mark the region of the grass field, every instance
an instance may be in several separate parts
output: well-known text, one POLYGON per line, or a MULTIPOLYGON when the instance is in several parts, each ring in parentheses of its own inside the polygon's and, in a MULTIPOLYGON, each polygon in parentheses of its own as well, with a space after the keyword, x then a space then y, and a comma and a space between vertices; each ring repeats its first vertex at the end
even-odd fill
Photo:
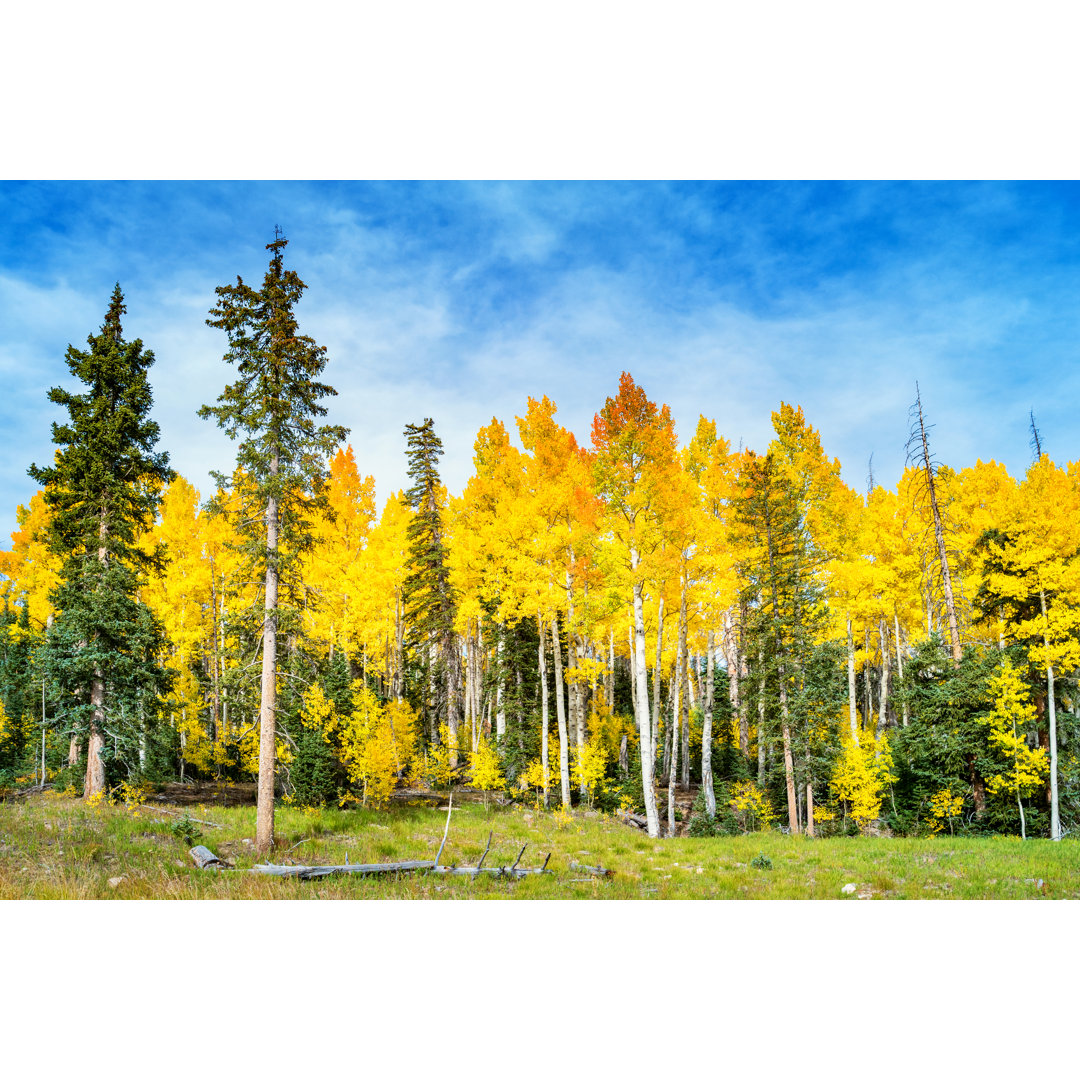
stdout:
MULTIPOLYGON (((175 836, 178 808, 95 806, 46 794, 0 804, 0 899, 289 899, 296 898, 463 899, 467 898, 570 899, 992 899, 1080 898, 1080 843, 938 836, 930 839, 843 838, 814 840, 771 832, 728 838, 651 840, 644 834, 604 815, 550 813, 519 807, 486 810, 478 803, 455 807, 443 864, 475 865, 493 831, 487 866, 512 864, 523 844, 528 844, 521 866, 538 866, 549 851, 552 874, 515 880, 437 876, 422 872, 384 877, 335 876, 307 882, 245 873, 202 871, 195 867, 187 851, 199 842, 242 871, 253 866, 254 807, 192 807, 191 816, 220 824, 220 829, 200 825, 198 838, 175 836), (571 866, 575 862, 612 869, 611 877, 595 878, 571 866), (761 854, 772 868, 752 865, 761 854)), ((447 811, 419 806, 379 811, 278 809, 275 861, 314 864, 433 860, 443 833, 447 811)))

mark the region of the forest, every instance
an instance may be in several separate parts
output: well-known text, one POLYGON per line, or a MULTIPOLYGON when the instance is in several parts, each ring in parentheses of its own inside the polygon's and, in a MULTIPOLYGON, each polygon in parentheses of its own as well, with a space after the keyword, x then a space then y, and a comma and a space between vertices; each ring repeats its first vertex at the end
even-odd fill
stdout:
POLYGON ((123 336, 124 297, 119 284, 85 350, 69 347, 66 363, 79 389, 53 388, 55 460, 28 468, 40 490, 19 511, 10 549, 0 553, 0 785, 6 793, 36 787, 97 803, 173 781, 257 783, 257 851, 274 847, 274 806, 382 809, 399 793, 464 789, 554 812, 589 809, 641 827, 653 838, 735 836, 771 830, 810 836, 921 837, 994 834, 1059 840, 1080 822, 1077 679, 1080 662, 1080 463, 1053 463, 1031 416, 1032 464, 1021 478, 994 461, 950 466, 934 459, 931 404, 913 383, 907 466, 896 487, 850 488, 799 405, 778 402, 767 447, 735 448, 704 414, 681 446, 672 415, 626 372, 596 411, 587 444, 561 425, 554 400, 528 398, 515 419, 494 418, 476 434, 472 476, 457 495, 440 482, 437 423, 420 415, 402 434, 411 487, 379 497, 363 466, 363 436, 326 423, 325 350, 300 332, 295 309, 306 286, 284 263, 285 238, 275 237, 263 285, 219 286, 208 320, 227 339, 220 395, 200 412, 236 440, 237 453, 203 493, 172 469, 151 415, 153 352, 123 336))

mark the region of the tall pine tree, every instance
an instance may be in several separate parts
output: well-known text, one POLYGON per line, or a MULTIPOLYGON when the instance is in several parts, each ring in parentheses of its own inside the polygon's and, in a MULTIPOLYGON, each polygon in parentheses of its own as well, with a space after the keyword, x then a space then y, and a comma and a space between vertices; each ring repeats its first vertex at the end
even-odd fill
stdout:
POLYGON ((153 402, 147 373, 155 358, 139 341, 125 342, 120 318, 126 310, 119 285, 115 287, 101 332, 88 338, 89 352, 68 347, 66 361, 70 372, 88 388, 80 395, 54 386, 48 398, 68 411, 67 423, 53 425, 53 441, 59 447, 52 467, 30 466, 29 475, 44 487, 44 498, 52 513, 48 536, 51 549, 63 557, 60 581, 49 597, 59 614, 47 638, 45 662, 52 683, 71 702, 65 715, 72 738, 86 740, 87 759, 84 795, 87 799, 105 791, 107 759, 117 758, 128 763, 145 749, 147 714, 153 715, 157 696, 167 688, 168 676, 158 661, 165 636, 159 622, 138 598, 139 582, 154 565, 154 557, 139 549, 138 536, 152 526, 163 486, 174 477, 167 454, 155 452, 160 427, 149 416, 153 402))
POLYGON ((407 531, 410 571, 404 583, 403 596, 407 634, 406 644, 418 665, 426 701, 430 737, 435 735, 437 719, 445 716, 454 748, 458 729, 457 693, 459 677, 454 630, 455 608, 446 561, 441 486, 437 465, 443 450, 431 418, 426 418, 422 425, 406 425, 408 474, 413 483, 403 497, 413 512, 407 531))
POLYGON ((295 558, 311 544, 310 519, 330 511, 325 492, 327 458, 348 433, 343 426, 315 424, 315 418, 327 415, 320 399, 337 394, 331 386, 315 381, 326 366, 326 349, 299 332, 293 309, 307 287, 295 272, 282 267, 286 239, 276 229, 275 240, 266 246, 272 257, 261 290, 254 290, 239 277, 235 285, 217 287, 218 302, 206 324, 226 331, 230 345, 224 361, 235 364, 239 378, 222 392, 216 406, 202 406, 199 416, 213 417, 232 439, 244 435, 237 452, 238 471, 232 478, 214 474, 222 489, 237 487, 242 507, 238 525, 246 537, 246 554, 264 583, 259 764, 256 849, 266 854, 274 843, 274 786, 276 757, 277 645, 282 613, 278 586, 295 558))

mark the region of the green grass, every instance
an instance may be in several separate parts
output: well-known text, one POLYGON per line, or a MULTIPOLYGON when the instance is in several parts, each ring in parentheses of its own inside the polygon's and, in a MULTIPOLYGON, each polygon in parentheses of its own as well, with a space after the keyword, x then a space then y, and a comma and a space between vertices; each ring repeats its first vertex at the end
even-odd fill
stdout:
MULTIPOLYGON (((511 863, 526 842, 523 866, 537 866, 549 850, 551 874, 510 881, 484 877, 473 879, 417 873, 375 878, 333 877, 308 882, 196 870, 188 854, 189 844, 171 832, 177 816, 119 806, 86 807, 81 801, 45 796, 0 804, 0 899, 175 899, 406 898, 631 899, 992 899, 1080 898, 1080 845, 1070 841, 938 837, 926 839, 845 838, 812 840, 773 832, 728 838, 656 840, 600 814, 555 815, 519 807, 487 811, 475 804, 455 808, 443 863, 475 866, 493 830, 486 867, 511 863), (598 880, 570 867, 572 861, 614 869, 614 877, 598 880), (751 865, 759 854, 772 861, 771 870, 751 865), (850 897, 841 892, 848 882, 858 887, 850 897)), ((447 812, 428 806, 377 811, 328 809, 316 812, 281 807, 276 816, 277 847, 273 862, 316 863, 371 862, 433 859, 442 837, 447 812)), ((191 816, 221 823, 222 829, 201 826, 200 842, 241 870, 254 866, 254 807, 194 808, 191 816)))

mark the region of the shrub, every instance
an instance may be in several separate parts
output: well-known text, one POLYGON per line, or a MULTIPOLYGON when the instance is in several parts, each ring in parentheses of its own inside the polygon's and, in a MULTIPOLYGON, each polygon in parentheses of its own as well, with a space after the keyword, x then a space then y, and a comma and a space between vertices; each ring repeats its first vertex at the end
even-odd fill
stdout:
POLYGON ((201 836, 201 831, 196 823, 191 818, 189 813, 185 812, 182 816, 170 826, 170 830, 174 836, 182 840, 191 848, 201 836))

